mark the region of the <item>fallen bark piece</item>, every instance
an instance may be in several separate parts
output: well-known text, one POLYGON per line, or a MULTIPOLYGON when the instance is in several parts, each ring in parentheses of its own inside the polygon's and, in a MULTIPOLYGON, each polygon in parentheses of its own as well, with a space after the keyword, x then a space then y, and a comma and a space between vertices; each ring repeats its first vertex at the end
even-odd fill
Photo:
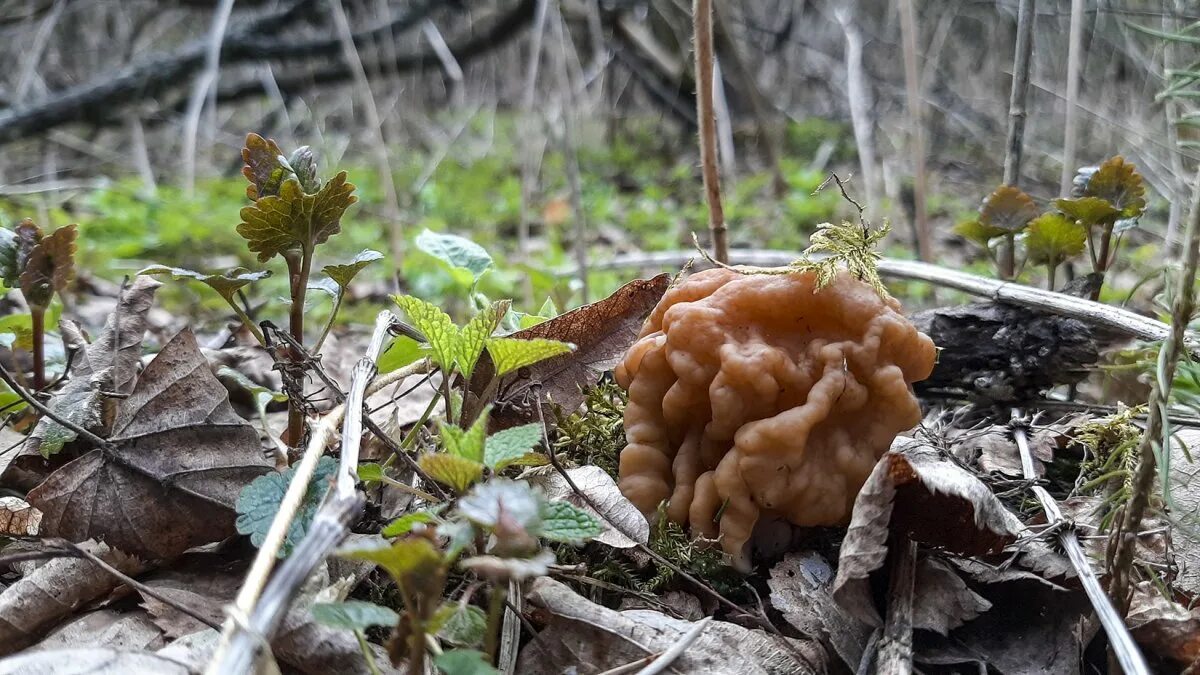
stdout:
MULTIPOLYGON (((557 675, 572 670, 582 675, 594 675, 668 650, 693 628, 693 623, 672 618, 658 612, 646 610, 615 611, 590 602, 560 583, 544 577, 535 580, 526 596, 527 602, 549 613, 551 622, 520 652, 515 672, 525 675, 557 675)), ((720 675, 797 675, 827 672, 830 666, 829 656, 816 640, 776 637, 759 630, 751 630, 730 623, 713 621, 673 664, 668 672, 720 675)))

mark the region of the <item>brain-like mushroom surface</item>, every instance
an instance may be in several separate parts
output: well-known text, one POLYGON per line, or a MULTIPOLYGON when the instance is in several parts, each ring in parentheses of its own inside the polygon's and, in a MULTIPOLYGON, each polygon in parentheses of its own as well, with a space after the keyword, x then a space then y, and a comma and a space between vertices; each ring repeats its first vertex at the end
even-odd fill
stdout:
POLYGON ((620 489, 650 519, 667 500, 666 516, 701 536, 720 539, 722 547, 743 570, 750 565, 746 545, 760 516, 782 517, 799 526, 837 525, 847 521, 859 489, 898 433, 917 425, 922 413, 910 385, 930 375, 937 353, 931 340, 911 325, 894 299, 881 297, 869 286, 843 271, 818 291, 815 273, 746 274, 730 269, 713 269, 692 275, 665 295, 616 370, 617 381, 630 392, 625 417, 627 444, 620 456, 620 489))

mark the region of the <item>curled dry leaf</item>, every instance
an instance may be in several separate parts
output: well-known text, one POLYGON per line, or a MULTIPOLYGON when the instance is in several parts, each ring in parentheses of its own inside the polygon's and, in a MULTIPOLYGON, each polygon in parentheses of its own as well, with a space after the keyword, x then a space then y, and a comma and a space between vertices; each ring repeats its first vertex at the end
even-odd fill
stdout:
POLYGON ((122 403, 113 427, 113 453, 98 448, 58 469, 27 496, 30 503, 43 511, 42 534, 77 541, 96 537, 131 553, 149 558, 171 558, 191 547, 220 540, 234 534, 234 505, 242 487, 272 467, 262 454, 256 430, 233 412, 223 386, 216 380, 190 331, 183 331, 167 344, 147 367, 130 396, 122 403))
POLYGON ((802 634, 820 639, 832 647, 850 670, 857 671, 872 629, 848 614, 837 605, 832 598, 833 570, 825 559, 816 552, 790 553, 772 568, 768 582, 770 605, 783 614, 784 619, 802 634))
MULTIPOLYGON (((70 380, 50 402, 48 407, 60 416, 100 436, 106 436, 112 422, 117 400, 111 394, 123 395, 132 392, 142 354, 142 344, 147 325, 147 314, 152 306, 155 292, 161 283, 148 277, 137 277, 122 294, 97 339, 77 354, 72 365, 70 380)), ((26 451, 48 457, 60 451, 64 444, 74 439, 75 433, 47 418, 40 421, 26 442, 26 451)), ((82 346, 82 337, 78 330, 68 326, 63 331, 71 346, 82 346)))
POLYGON ((1022 525, 980 480, 943 456, 937 449, 914 439, 899 438, 879 461, 856 499, 849 528, 841 548, 838 572, 834 587, 834 599, 852 615, 870 625, 881 626, 881 619, 872 599, 869 581, 870 574, 881 567, 887 555, 889 539, 895 535, 963 555, 980 555, 999 552, 1014 540, 1022 525))
POLYGON ((991 603, 970 589, 955 570, 939 559, 925 555, 918 560, 915 581, 916 594, 914 598, 913 627, 933 631, 943 635, 971 620, 991 608, 991 603))
POLYGON ((1200 609, 1189 610, 1163 597, 1161 593, 1148 582, 1142 582, 1134 591, 1127 619, 1132 635, 1146 653, 1170 659, 1181 665, 1188 665, 1200 658, 1200 609))
MULTIPOLYGON (((497 428, 506 428, 537 419, 530 387, 540 384, 542 400, 557 404, 570 413, 584 401, 582 389, 595 384, 602 373, 612 369, 637 336, 644 321, 670 285, 670 275, 662 274, 650 279, 630 281, 605 299, 581 307, 509 336, 518 339, 549 339, 576 345, 576 351, 541 361, 503 378, 497 391, 504 392, 492 414, 492 425, 497 428)), ((469 388, 476 397, 483 393, 495 372, 490 356, 485 353, 477 366, 469 388)))
MULTIPOLYGON (((515 671, 524 675, 558 675, 573 669, 583 675, 590 675, 625 665, 669 648, 693 627, 692 623, 672 618, 658 612, 646 610, 617 611, 592 603, 557 581, 544 577, 534 581, 525 599, 550 615, 550 622, 520 653, 515 671)), ((813 640, 778 637, 725 622, 713 621, 672 665, 671 672, 719 675, 795 675, 829 672, 829 658, 820 644, 813 640)))
MULTIPOLYGON (((648 544, 650 528, 646 518, 620 491, 612 477, 599 467, 590 465, 569 469, 567 473, 578 488, 591 499, 602 512, 599 516, 605 531, 594 540, 615 548, 632 548, 639 544, 648 544), (620 531, 614 528, 603 516, 607 517, 620 526, 620 531)), ((580 508, 595 513, 588 505, 571 487, 561 474, 555 472, 534 478, 530 481, 542 487, 549 501, 564 500, 580 508)))
POLYGON ((38 535, 42 516, 41 512, 18 497, 0 497, 0 536, 17 537, 38 535))
MULTIPOLYGON (((83 605, 107 594, 119 585, 119 581, 87 559, 62 557, 54 559, 39 567, 0 593, 0 655, 13 653, 35 642, 49 629, 83 605)), ((145 569, 144 563, 103 543, 86 542, 83 546, 112 566, 128 575, 136 575, 145 569)))

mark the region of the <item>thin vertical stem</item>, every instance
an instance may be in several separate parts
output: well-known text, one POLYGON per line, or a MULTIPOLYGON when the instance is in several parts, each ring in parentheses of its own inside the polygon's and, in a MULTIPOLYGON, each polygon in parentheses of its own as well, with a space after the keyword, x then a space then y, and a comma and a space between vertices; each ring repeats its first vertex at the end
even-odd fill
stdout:
MULTIPOLYGON (((1009 122, 1004 163, 1003 184, 1017 186, 1019 182, 1025 122, 1027 114, 1026 107, 1035 5, 1034 0, 1020 0, 1019 7, 1011 91, 1009 105, 1009 122)), ((1015 275, 1015 236, 1009 235, 1005 241, 1005 249, 1002 253, 1001 272, 1005 279, 1012 279, 1015 275)))
POLYGON ((1060 196, 1069 197, 1077 163, 1078 129, 1079 109, 1077 103, 1079 94, 1082 65, 1082 43, 1084 0, 1072 0, 1069 27, 1069 39, 1067 71, 1066 115, 1065 122, 1063 164, 1060 179, 1060 196))
POLYGON ((182 158, 184 173, 184 186, 188 196, 193 193, 195 184, 197 135, 199 131, 200 120, 205 104, 209 99, 209 93, 215 86, 218 79, 221 48, 235 0, 221 0, 213 17, 205 52, 205 66, 195 83, 189 99, 185 119, 182 158))
MULTIPOLYGON (((304 345, 304 304, 312 260, 312 250, 306 250, 300 253, 299 268, 295 268, 295 257, 288 258, 292 301, 289 318, 289 331, 299 344, 304 345)), ((299 447, 304 438, 305 415, 303 409, 303 391, 290 391, 289 396, 288 413, 288 443, 293 447, 299 447)), ((301 355, 295 355, 298 360, 301 355)))
POLYGON ((933 257, 926 202, 927 181, 925 133, 923 123, 922 103, 917 58, 917 25, 913 0, 900 0, 898 4, 905 75, 907 105, 909 120, 909 151, 913 160, 913 184, 914 214, 913 231, 918 257, 924 261, 931 261, 933 257))
POLYGON ((34 391, 39 391, 46 386, 45 369, 45 308, 32 306, 30 308, 32 327, 33 387, 34 391))
POLYGON ((714 259, 722 263, 728 263, 728 251, 727 232, 721 198, 720 178, 717 162, 717 138, 713 84, 714 74, 712 0, 694 0, 693 11, 695 54, 695 69, 701 170, 708 209, 714 259))

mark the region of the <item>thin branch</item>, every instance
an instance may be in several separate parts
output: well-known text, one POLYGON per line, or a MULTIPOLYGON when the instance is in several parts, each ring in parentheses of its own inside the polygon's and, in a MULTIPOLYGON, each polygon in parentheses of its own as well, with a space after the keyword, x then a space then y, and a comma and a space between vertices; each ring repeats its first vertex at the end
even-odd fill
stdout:
POLYGON ((200 120, 205 104, 219 77, 221 48, 233 8, 234 0, 220 0, 213 17, 204 56, 204 68, 194 84, 189 100, 184 129, 182 159, 184 174, 183 183, 186 194, 191 196, 194 190, 196 167, 196 149, 200 120))
POLYGON ((1069 27, 1067 71, 1066 115, 1064 129, 1064 140, 1063 163, 1060 179, 1060 197, 1069 197, 1076 169, 1076 158, 1078 143, 1078 126, 1079 110, 1077 106, 1079 94, 1083 56, 1083 47, 1082 43, 1084 0, 1072 0, 1069 27))
POLYGON ((933 255, 926 203, 927 180, 926 161, 926 147, 922 100, 917 60, 917 26, 913 0, 900 0, 898 5, 902 40, 909 128, 908 152, 913 160, 913 194, 914 208, 913 229, 915 251, 921 260, 930 261, 933 255))
POLYGON ((729 252, 725 219, 722 205, 720 181, 717 159, 717 137, 714 95, 714 60, 713 49, 712 0, 693 0, 693 22, 695 49, 695 66, 697 97, 697 116, 699 127, 700 160, 714 256, 716 260, 723 263, 728 262, 729 252))

